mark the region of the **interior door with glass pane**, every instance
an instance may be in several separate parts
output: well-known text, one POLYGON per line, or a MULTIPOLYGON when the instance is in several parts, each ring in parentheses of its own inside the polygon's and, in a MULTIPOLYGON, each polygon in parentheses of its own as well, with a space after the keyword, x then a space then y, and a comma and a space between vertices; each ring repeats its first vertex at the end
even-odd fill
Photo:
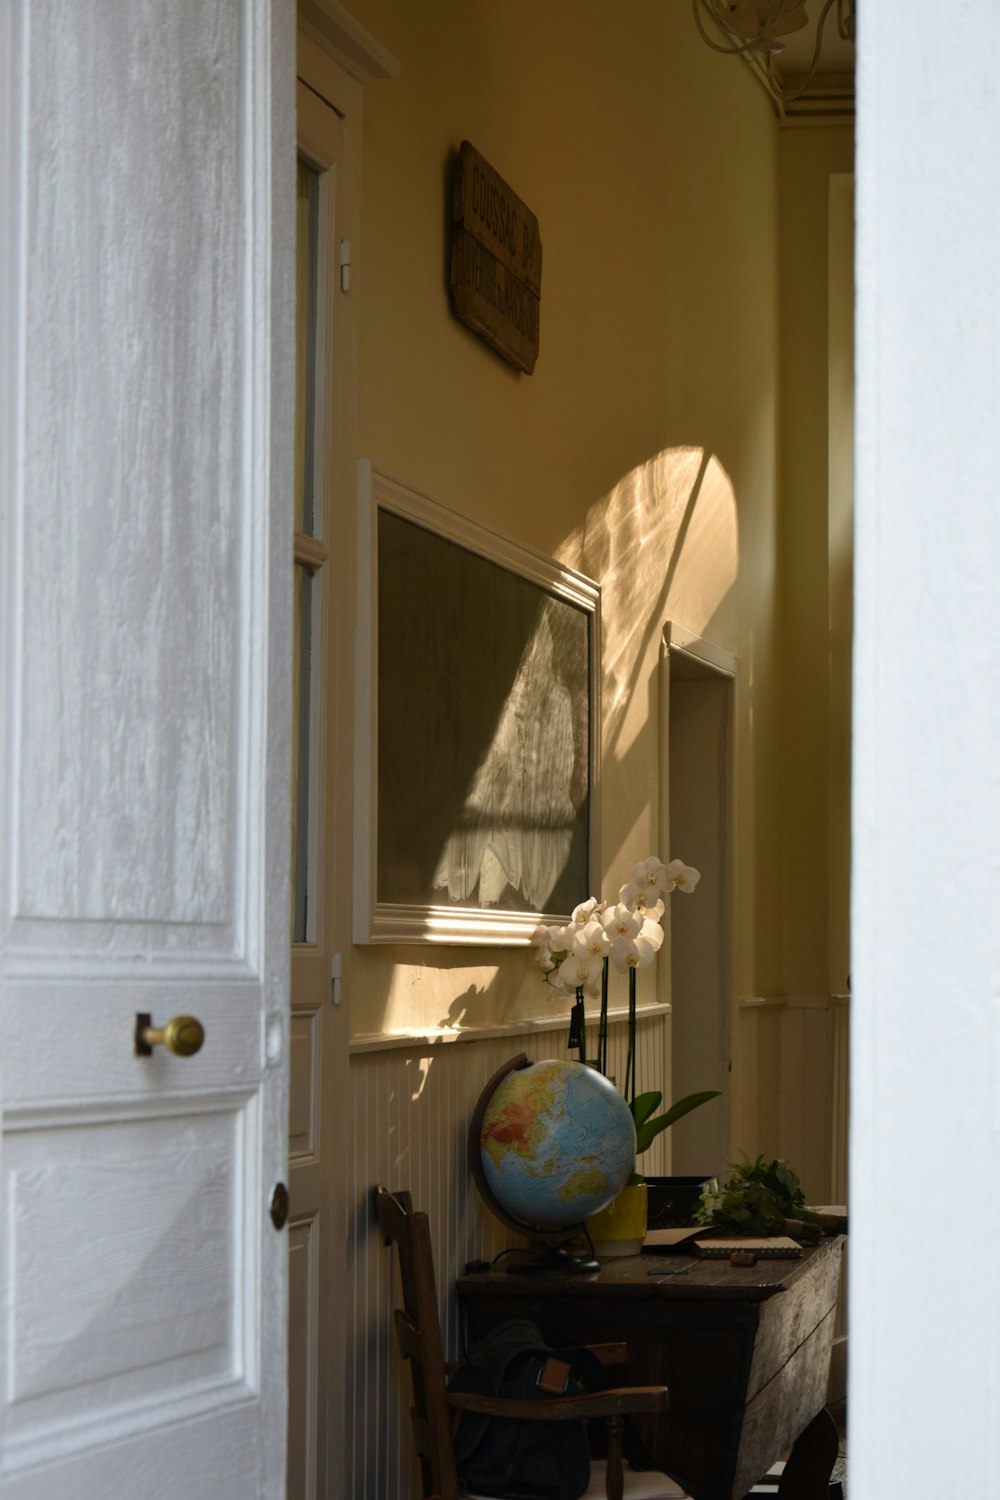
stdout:
POLYGON ((293 699, 293 784, 292 1041, 289 1126, 290 1256, 288 1500, 313 1500, 324 1492, 329 1413, 329 1366, 340 1354, 321 1333, 330 1329, 329 1304, 341 1288, 329 1276, 331 1173, 335 1164, 324 1144, 324 1083, 331 1040, 332 952, 328 867, 331 842, 331 790, 327 773, 329 737, 333 731, 329 691, 332 566, 327 540, 331 534, 332 450, 335 441, 334 348, 339 328, 341 205, 337 189, 344 130, 340 114, 316 89, 300 81, 297 86, 296 340, 295 649, 293 699))
POLYGON ((284 1493, 287 1245, 279 1183, 286 1173, 288 965, 293 328, 294 6, 287 0, 27 1, 0 6, 0 648, 0 1495, 5 1500, 275 1500, 284 1493))

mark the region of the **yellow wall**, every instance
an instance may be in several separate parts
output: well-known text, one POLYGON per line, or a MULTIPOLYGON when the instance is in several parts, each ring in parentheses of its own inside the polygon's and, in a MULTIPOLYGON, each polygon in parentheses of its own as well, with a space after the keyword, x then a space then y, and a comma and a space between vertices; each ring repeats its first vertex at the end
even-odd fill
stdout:
MULTIPOLYGON (((774 716, 771 653, 775 555, 776 211, 775 132, 771 108, 744 72, 707 52, 680 11, 642 3, 612 13, 604 4, 448 3, 415 7, 388 0, 363 0, 354 12, 402 62, 400 79, 369 90, 365 117, 360 450, 380 467, 526 542, 579 564, 605 585, 606 715, 603 848, 610 879, 656 846, 658 800, 653 678, 661 626, 673 608, 687 625, 735 649, 745 662, 743 716, 749 718, 751 683, 760 729, 774 716), (518 376, 451 316, 445 280, 450 159, 464 136, 472 141, 538 215, 544 248, 540 355, 534 376, 518 376), (712 457, 686 567, 677 570, 673 604, 664 597, 674 537, 703 460, 712 457), (596 524, 610 513, 610 535, 596 524)), ((490 957, 489 1014, 544 1008, 544 994, 522 955, 431 955, 422 950, 418 1003, 410 974, 393 973, 390 954, 357 953, 355 1031, 377 1030, 387 982, 407 996, 406 1021, 415 1026, 438 1022, 470 983, 483 986, 480 958, 490 957)), ((749 803, 774 794, 769 755, 745 757, 749 803)), ((744 864, 744 884, 767 897, 776 846, 755 872, 752 855, 744 864)), ((777 965, 777 941, 759 940, 777 965)))
MULTIPOLYGON (((361 266, 360 454, 411 485, 591 574, 604 588, 603 892, 610 895, 635 860, 654 850, 697 860, 697 851, 657 849, 661 806, 656 674, 662 625, 670 618, 737 654, 736 988, 741 996, 783 997, 803 969, 826 962, 825 935, 815 931, 822 893, 800 890, 798 837, 807 838, 811 779, 789 774, 781 755, 788 734, 811 755, 809 736, 826 734, 825 712, 806 693, 791 720, 780 693, 810 671, 811 652, 825 650, 810 611, 819 539, 799 514, 784 527, 778 497, 800 494, 825 454, 825 429, 798 416, 798 399, 823 379, 825 292, 820 271, 801 282, 801 299, 822 298, 814 316, 792 305, 778 266, 792 236, 785 207, 826 194, 826 172, 843 167, 850 131, 779 131, 769 102, 741 63, 712 54, 697 37, 687 6, 651 0, 566 0, 353 0, 352 12, 402 63, 399 79, 371 86, 365 97, 361 266), (543 244, 540 357, 533 376, 517 375, 451 315, 446 282, 451 162, 467 137, 538 216, 543 244), (780 630, 805 614, 800 656, 782 657, 780 630), (796 447, 778 444, 780 400, 796 415, 796 447), (788 914, 805 923, 801 938, 789 934, 788 914)), ((493 1022, 549 1012, 547 993, 522 951, 353 948, 349 962, 352 1034, 493 1022)), ((735 1027, 734 1148, 765 1149, 778 1131, 770 1082, 780 1076, 780 1023, 762 1015, 735 1027)), ((338 893, 350 905, 350 861, 338 860, 338 893)))

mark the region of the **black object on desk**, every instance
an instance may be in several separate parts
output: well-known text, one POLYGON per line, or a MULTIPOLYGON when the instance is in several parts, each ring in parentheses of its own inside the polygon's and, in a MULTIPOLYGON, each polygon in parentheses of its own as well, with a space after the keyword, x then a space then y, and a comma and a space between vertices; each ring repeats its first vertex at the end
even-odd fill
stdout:
POLYGON ((780 1500, 826 1500, 828 1479, 837 1453, 836 1430, 824 1412, 844 1238, 836 1235, 805 1249, 798 1260, 762 1260, 754 1267, 735 1266, 724 1260, 706 1260, 681 1275, 650 1275, 659 1262, 668 1271, 670 1257, 635 1256, 605 1261, 596 1273, 557 1280, 489 1273, 460 1277, 457 1287, 470 1343, 507 1318, 524 1317, 536 1322, 553 1345, 625 1340, 630 1352, 622 1383, 669 1385, 670 1409, 668 1417, 638 1421, 643 1436, 658 1464, 699 1500, 740 1500, 781 1454, 793 1450, 779 1489, 780 1500))

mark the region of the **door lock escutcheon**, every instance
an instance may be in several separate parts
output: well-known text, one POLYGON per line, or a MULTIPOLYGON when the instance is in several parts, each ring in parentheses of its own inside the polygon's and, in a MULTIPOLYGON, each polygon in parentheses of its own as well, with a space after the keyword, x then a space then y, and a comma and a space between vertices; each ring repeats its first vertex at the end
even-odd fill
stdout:
POLYGON ((289 1196, 287 1188, 283 1182, 278 1182, 273 1191, 270 1206, 270 1216, 276 1229, 281 1230, 287 1221, 289 1212, 289 1196))

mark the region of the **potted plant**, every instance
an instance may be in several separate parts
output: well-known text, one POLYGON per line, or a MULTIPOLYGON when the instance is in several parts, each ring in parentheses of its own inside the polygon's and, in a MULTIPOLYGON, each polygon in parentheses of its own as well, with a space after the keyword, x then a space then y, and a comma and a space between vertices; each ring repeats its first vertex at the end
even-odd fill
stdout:
MULTIPOLYGON (((663 942, 664 898, 677 890, 689 895, 696 888, 701 873, 678 858, 665 863, 653 855, 634 867, 631 881, 621 887, 617 903, 603 903, 592 897, 575 908, 570 922, 563 927, 538 926, 532 939, 538 949, 535 962, 556 993, 572 998, 569 1045, 579 1049, 581 1062, 586 1062, 585 998, 600 998, 597 1056, 590 1064, 607 1076, 609 968, 629 975, 628 1038, 624 1094, 635 1122, 637 1158, 667 1128, 695 1108, 719 1095, 717 1089, 688 1095, 657 1115, 663 1091, 636 1092, 636 975, 639 968, 651 965, 663 942)), ((646 1178, 636 1168, 616 1200, 588 1223, 598 1253, 627 1253, 635 1253, 644 1238, 647 1218, 646 1178), (612 1240, 624 1248, 612 1249, 612 1240)))
POLYGON ((725 1233, 760 1236, 787 1235, 811 1243, 817 1242, 822 1234, 847 1233, 847 1216, 808 1208, 797 1172, 787 1160, 778 1158, 768 1161, 760 1154, 753 1162, 744 1154, 741 1162, 731 1164, 731 1178, 703 1192, 695 1217, 697 1222, 725 1233))

